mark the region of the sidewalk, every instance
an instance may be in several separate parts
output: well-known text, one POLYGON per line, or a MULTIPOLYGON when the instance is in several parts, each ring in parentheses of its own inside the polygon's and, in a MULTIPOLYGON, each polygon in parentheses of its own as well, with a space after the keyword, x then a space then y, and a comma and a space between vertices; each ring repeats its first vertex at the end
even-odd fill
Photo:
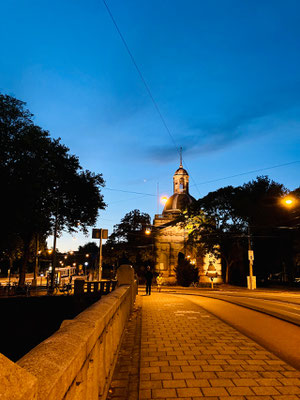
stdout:
MULTIPOLYGON (((172 399, 176 398, 188 400, 206 399, 213 400, 249 400, 253 399, 264 400, 292 400, 300 399, 300 373, 284 362, 252 341, 187 299, 179 298, 163 292, 159 293, 153 292, 151 296, 138 295, 138 301, 141 306, 141 328, 136 324, 137 333, 133 336, 135 345, 140 336, 140 352, 134 352, 133 360, 139 357, 139 396, 129 389, 126 399, 172 399)), ((110 398, 115 400, 123 398, 122 394, 125 383, 114 378, 110 398)), ((123 367, 119 364, 119 374, 123 367)), ((135 370, 137 364, 135 360, 135 370)))

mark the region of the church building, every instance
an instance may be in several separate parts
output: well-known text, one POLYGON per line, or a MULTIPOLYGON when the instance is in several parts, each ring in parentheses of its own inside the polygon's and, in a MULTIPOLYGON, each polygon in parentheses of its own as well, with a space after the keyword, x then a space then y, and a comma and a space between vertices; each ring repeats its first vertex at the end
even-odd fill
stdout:
POLYGON ((199 282, 211 282, 210 276, 215 274, 214 282, 222 282, 221 269, 221 262, 212 255, 208 253, 203 259, 196 258, 192 251, 188 251, 186 247, 186 243, 188 235, 184 228, 177 225, 173 225, 174 220, 191 204, 196 200, 189 194, 189 176, 187 171, 183 167, 181 158, 180 165, 173 177, 173 195, 167 200, 162 214, 156 214, 154 219, 155 247, 156 254, 155 267, 156 272, 162 273, 165 280, 170 283, 176 283, 176 277, 174 269, 177 267, 179 257, 183 255, 199 268, 199 282))

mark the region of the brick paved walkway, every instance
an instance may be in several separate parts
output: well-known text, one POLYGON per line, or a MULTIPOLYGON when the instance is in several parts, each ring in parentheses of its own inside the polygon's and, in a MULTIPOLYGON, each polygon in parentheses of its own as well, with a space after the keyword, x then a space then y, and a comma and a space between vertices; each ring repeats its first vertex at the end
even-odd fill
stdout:
POLYGON ((293 400, 300 399, 300 372, 288 365, 266 350, 187 299, 180 298, 169 294, 153 292, 151 296, 139 296, 139 300, 142 307, 142 319, 140 361, 139 399, 152 399, 163 400, 176 398, 190 400, 204 399, 215 400, 249 400, 253 399, 264 400, 293 400))

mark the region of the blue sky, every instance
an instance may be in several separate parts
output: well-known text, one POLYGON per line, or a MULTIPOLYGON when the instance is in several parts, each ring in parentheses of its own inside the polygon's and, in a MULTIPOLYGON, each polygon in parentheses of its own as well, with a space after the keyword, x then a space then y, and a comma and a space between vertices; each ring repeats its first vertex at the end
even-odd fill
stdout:
MULTIPOLYGON (((226 185, 238 185, 253 179, 260 174, 266 174, 291 190, 299 186, 300 158, 300 5, 299 1, 253 0, 189 0, 183 1, 107 0, 108 5, 146 81, 171 133, 172 139, 164 126, 123 44, 102 0, 64 0, 56 1, 11 0, 0 4, 0 35, 1 39, 0 64, 0 92, 12 95, 26 102, 38 125, 48 130, 54 138, 61 137, 72 153, 78 155, 83 168, 102 173, 107 185, 102 194, 108 206, 101 214, 97 225, 110 230, 128 212, 136 208, 153 216, 157 211, 157 183, 161 194, 172 195, 172 177, 179 164, 178 151, 174 144, 183 147, 184 163, 191 177, 191 194, 197 198, 226 185), (226 177, 292 162, 288 165, 220 180, 226 177), (119 190, 145 194, 126 193, 119 190)), ((74 249, 91 239, 78 234, 73 236, 64 235, 58 241, 58 248, 63 251, 74 249)))

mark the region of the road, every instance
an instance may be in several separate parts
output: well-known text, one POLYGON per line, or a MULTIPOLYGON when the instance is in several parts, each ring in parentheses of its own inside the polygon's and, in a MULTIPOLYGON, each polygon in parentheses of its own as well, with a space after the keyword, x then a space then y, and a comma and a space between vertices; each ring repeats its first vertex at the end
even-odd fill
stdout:
POLYGON ((173 291, 173 295, 186 298, 202 307, 255 341, 291 365, 300 370, 300 295, 296 293, 291 293, 287 292, 281 293, 248 292, 228 293, 213 292, 209 293, 198 290, 196 296, 194 291, 186 291, 184 295, 179 289, 176 295, 173 291), (291 319, 296 320, 292 323, 282 319, 291 319), (254 311, 254 307, 258 307, 260 311, 254 311), (246 308, 240 305, 245 302, 246 308), (267 315, 262 311, 266 309, 267 315), (275 315, 280 314, 280 319, 275 315), (274 316, 269 315, 271 311, 274 316), (236 301, 239 305, 233 304, 236 301))
POLYGON ((251 291, 246 289, 220 290, 206 290, 190 288, 183 289, 178 287, 175 289, 170 289, 171 292, 176 293, 183 293, 187 295, 194 295, 208 297, 228 302, 262 312, 292 323, 300 326, 300 291, 283 291, 263 290, 251 291))

